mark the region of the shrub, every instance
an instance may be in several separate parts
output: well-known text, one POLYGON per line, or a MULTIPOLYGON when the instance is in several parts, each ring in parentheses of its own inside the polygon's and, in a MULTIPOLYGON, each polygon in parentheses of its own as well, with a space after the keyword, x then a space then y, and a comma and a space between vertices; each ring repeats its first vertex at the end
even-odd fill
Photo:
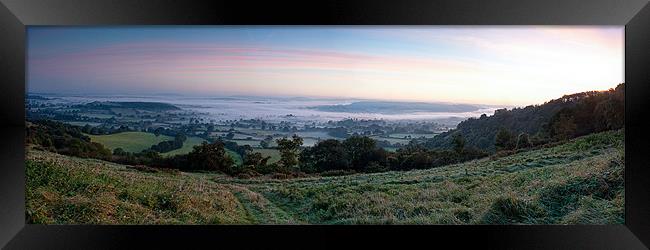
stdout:
POLYGON ((385 172, 390 170, 388 166, 382 165, 376 162, 372 162, 366 167, 365 172, 371 173, 384 172, 385 172))
POLYGON ((205 142, 200 145, 194 146, 193 151, 189 153, 187 158, 188 162, 188 167, 192 170, 197 170, 220 171, 227 173, 230 173, 234 164, 234 160, 228 155, 224 147, 224 144, 219 141, 214 142, 209 144, 205 142))
POLYGON ((288 168, 286 168, 280 164, 276 162, 274 163, 267 164, 263 166, 258 166, 255 170, 259 173, 263 174, 278 173, 288 173, 290 172, 288 168))
POLYGON ((244 179, 248 179, 261 176, 261 174, 251 169, 243 169, 237 173, 236 176, 237 178, 244 179))

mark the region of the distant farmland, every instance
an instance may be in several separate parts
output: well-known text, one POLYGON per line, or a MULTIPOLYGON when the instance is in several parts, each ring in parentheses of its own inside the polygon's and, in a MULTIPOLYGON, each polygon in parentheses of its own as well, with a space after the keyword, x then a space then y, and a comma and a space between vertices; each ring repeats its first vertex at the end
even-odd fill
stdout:
POLYGON ((153 145, 159 143, 163 141, 173 140, 173 138, 169 136, 162 135, 156 136, 152 133, 140 132, 123 132, 119 133, 106 135, 89 135, 91 141, 100 143, 111 150, 118 148, 122 148, 124 151, 129 152, 136 153, 149 148, 153 145))

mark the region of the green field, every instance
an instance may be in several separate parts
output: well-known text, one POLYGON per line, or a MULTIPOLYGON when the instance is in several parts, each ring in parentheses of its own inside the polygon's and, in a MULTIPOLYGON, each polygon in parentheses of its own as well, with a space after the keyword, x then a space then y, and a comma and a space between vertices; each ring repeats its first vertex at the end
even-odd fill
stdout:
POLYGON ((110 114, 106 114, 88 113, 80 113, 79 115, 87 117, 94 118, 108 119, 113 117, 115 116, 110 114))
POLYGON ((231 150, 227 148, 226 147, 226 151, 234 161, 235 164, 237 165, 241 165, 243 162, 243 160, 241 156, 234 151, 231 150))
POLYGON ((319 138, 322 140, 335 138, 331 136, 326 132, 322 131, 310 131, 308 132, 296 132, 297 135, 304 138, 307 137, 313 138, 315 139, 319 138))
POLYGON ((236 140, 248 140, 249 136, 251 138, 250 140, 260 140, 264 139, 253 135, 244 134, 240 133, 234 133, 234 135, 233 139, 236 140))
POLYGON ((624 220, 624 131, 613 131, 581 137, 561 145, 533 150, 503 157, 482 159, 460 164, 424 170, 362 174, 333 177, 313 177, 283 180, 266 177, 250 179, 239 179, 220 174, 169 172, 142 172, 126 166, 96 160, 75 158, 42 151, 29 150, 27 156, 26 212, 29 223, 55 224, 622 224, 624 220))
MULTIPOLYGON (((166 140, 173 140, 173 138, 165 135, 161 135, 157 137, 154 134, 142 132, 124 132, 108 135, 88 135, 93 142, 97 142, 102 144, 111 150, 120 147, 128 152, 140 152, 145 149, 149 148, 153 145, 166 140)), ((171 156, 181 154, 186 154, 192 151, 194 146, 201 144, 205 140, 198 137, 188 137, 181 148, 160 154, 163 156, 171 156)), ((240 155, 233 151, 226 149, 226 150, 238 166, 242 163, 242 159, 240 155)))
MULTIPOLYGON (((203 139, 198 137, 188 137, 181 148, 161 154, 161 155, 166 156, 170 156, 182 154, 186 154, 190 153, 193 149, 194 146, 199 145, 206 140, 203 139)), ((242 164, 242 159, 240 155, 235 152, 231 150, 226 148, 226 152, 231 156, 235 163, 235 164, 240 165, 242 164)))
POLYGON ((106 135, 89 135, 89 136, 93 142, 97 142, 112 150, 116 148, 121 148, 127 152, 132 152, 136 153, 149 148, 153 145, 162 142, 162 141, 173 140, 173 138, 168 136, 162 135, 156 136, 152 133, 140 132, 124 132, 120 133, 106 135))

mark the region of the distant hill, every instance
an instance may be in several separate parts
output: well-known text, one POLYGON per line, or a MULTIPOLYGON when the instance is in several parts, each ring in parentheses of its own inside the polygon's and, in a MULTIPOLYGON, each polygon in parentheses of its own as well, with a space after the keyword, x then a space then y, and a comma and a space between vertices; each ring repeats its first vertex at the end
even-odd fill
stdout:
POLYGON ((458 124, 457 128, 441 134, 427 141, 424 145, 429 148, 451 148, 453 136, 459 133, 465 140, 466 145, 490 151, 495 151, 495 141, 497 133, 503 129, 508 130, 515 137, 523 133, 530 135, 533 140, 556 140, 562 137, 571 138, 592 133, 624 127, 624 116, 625 86, 623 82, 615 88, 605 91, 592 91, 573 94, 549 101, 541 105, 531 105, 523 108, 505 109, 496 110, 492 116, 483 115, 479 118, 470 118, 458 124))
POLYGON ((28 94, 26 97, 26 99, 31 100, 29 99, 34 100, 50 100, 53 98, 49 98, 38 95, 28 94))
POLYGON ((330 112, 359 113, 397 114, 420 112, 444 112, 453 113, 477 111, 480 107, 474 105, 464 104, 429 103, 423 102, 404 102, 382 101, 359 101, 348 104, 334 105, 326 105, 311 107, 313 109, 321 111, 330 112))

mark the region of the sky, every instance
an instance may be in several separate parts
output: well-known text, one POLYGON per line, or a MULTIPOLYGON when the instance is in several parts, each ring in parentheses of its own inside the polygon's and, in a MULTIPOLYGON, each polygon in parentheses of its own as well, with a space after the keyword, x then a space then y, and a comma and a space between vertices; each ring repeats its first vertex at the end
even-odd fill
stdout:
POLYGON ((327 97, 503 105, 520 105, 539 104, 562 95, 585 91, 609 89, 624 81, 624 26, 292 26, 161 26, 65 27, 32 26, 28 28, 27 61, 27 90, 32 93, 140 95, 145 94, 174 94, 198 96, 220 96, 235 95, 327 97))

